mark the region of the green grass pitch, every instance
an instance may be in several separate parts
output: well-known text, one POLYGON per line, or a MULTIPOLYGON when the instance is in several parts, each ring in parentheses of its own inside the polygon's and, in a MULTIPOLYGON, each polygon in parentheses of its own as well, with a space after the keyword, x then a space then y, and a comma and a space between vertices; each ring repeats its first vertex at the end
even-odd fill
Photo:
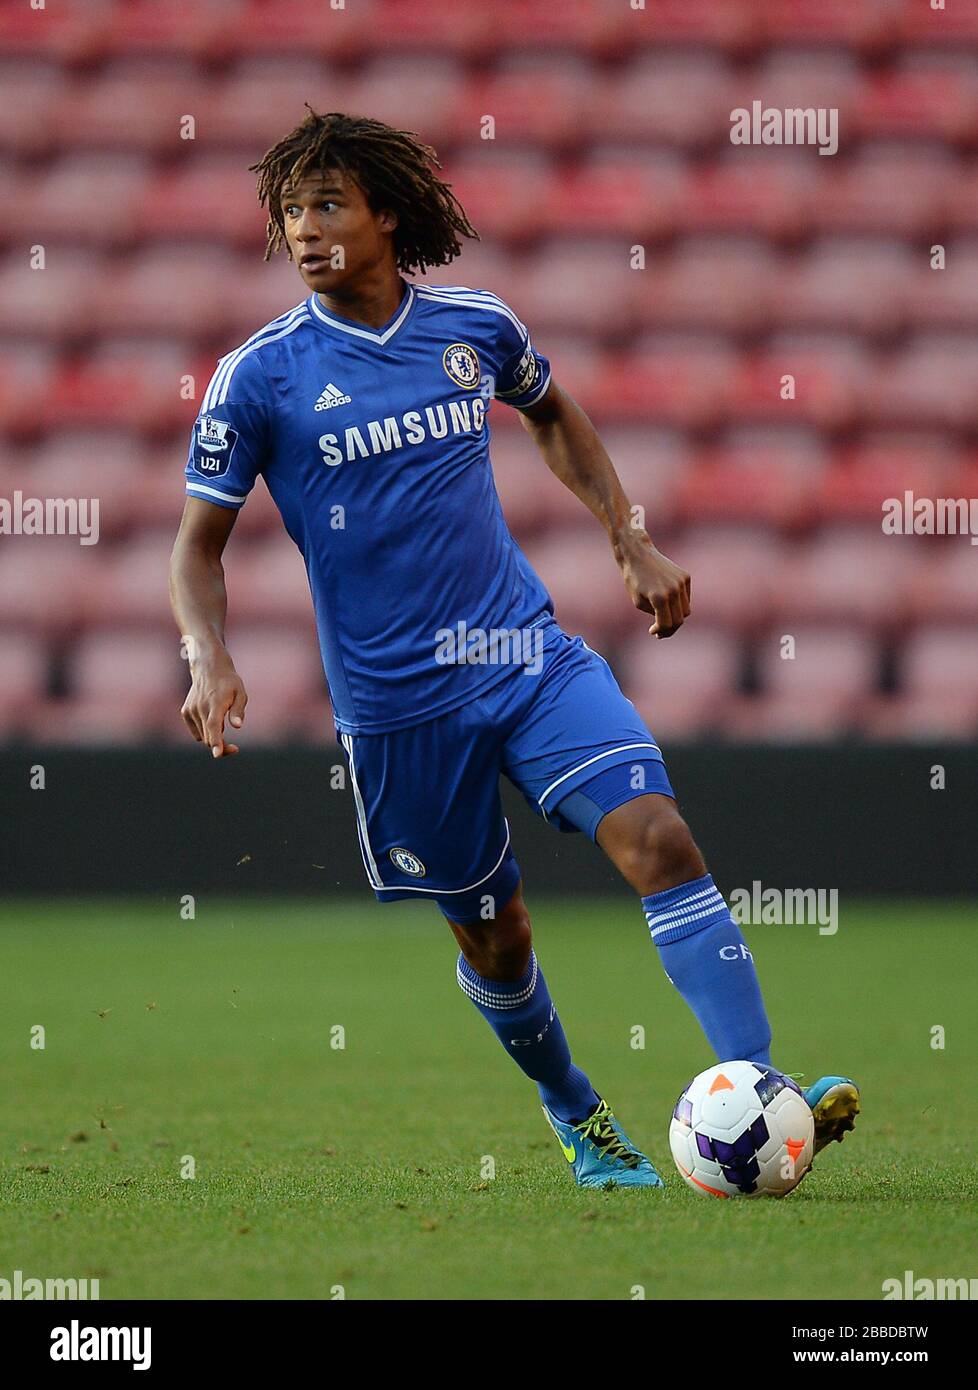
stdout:
POLYGON ((880 1298, 884 1278, 975 1276, 975 1080, 973 907, 966 904, 841 904, 838 935, 791 925, 748 928, 775 1033, 775 1061, 787 1071, 852 1073, 863 1086, 863 1113, 854 1135, 824 1153, 794 1195, 782 1202, 712 1201, 690 1192, 674 1170, 666 1139, 670 1110, 683 1083, 714 1060, 692 1019, 664 976, 633 898, 533 902, 537 950, 577 1059, 666 1177, 665 1192, 576 1190, 528 1083, 454 983, 455 944, 435 909, 418 904, 199 901, 195 922, 181 921, 177 901, 7 903, 0 913, 0 1160, 0 1276, 99 1277, 102 1298, 329 1298, 414 1299, 631 1299, 640 1285, 648 1298, 880 1298), (33 1026, 45 1027, 44 1050, 30 1047, 33 1026), (645 1028, 645 1050, 632 1047, 634 1026, 645 1028), (945 1029, 945 1048, 930 1045, 936 1026, 945 1029), (197 1175, 180 1176, 187 1155, 197 1175))

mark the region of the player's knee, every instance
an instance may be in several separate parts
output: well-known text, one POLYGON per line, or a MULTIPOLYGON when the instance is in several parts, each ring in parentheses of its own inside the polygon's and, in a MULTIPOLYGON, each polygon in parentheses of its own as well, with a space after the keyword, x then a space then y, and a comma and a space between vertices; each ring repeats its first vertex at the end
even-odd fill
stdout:
POLYGON ((462 952, 468 962, 483 978, 501 981, 519 980, 525 972, 529 963, 532 947, 532 934, 529 916, 521 900, 508 905, 495 919, 479 924, 479 930, 468 929, 462 945, 462 952))
POLYGON ((705 864, 686 823, 674 807, 659 808, 640 823, 627 852, 629 863, 626 875, 630 881, 638 883, 643 896, 664 890, 702 876, 706 871, 705 864))

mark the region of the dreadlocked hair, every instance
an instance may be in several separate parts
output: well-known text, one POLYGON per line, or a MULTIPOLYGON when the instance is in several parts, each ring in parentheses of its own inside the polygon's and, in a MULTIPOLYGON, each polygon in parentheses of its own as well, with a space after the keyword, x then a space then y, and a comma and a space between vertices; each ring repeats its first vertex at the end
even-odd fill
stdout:
POLYGON ((462 252, 460 236, 479 238, 450 187, 434 172, 441 167, 434 150, 411 132, 398 130, 378 120, 335 113, 318 114, 305 102, 308 113, 300 124, 267 152, 250 170, 258 174, 257 188, 258 202, 268 210, 265 261, 284 245, 288 251, 280 197, 283 189, 298 184, 306 175, 337 168, 357 182, 373 211, 392 210, 399 220, 392 236, 398 270, 424 273, 427 267, 447 264, 462 252))

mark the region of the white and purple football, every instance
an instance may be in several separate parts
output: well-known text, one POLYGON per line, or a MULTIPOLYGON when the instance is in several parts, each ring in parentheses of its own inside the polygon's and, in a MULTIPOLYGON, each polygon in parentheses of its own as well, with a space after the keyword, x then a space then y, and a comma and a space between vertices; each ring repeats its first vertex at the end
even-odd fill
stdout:
POLYGON ((694 1190, 706 1196, 729 1197, 785 1196, 797 1186, 812 1164, 815 1128, 811 1110, 795 1080, 768 1066, 738 1060, 718 1064, 699 1074, 685 1087, 674 1108, 669 1134, 671 1151, 679 1171, 694 1190))

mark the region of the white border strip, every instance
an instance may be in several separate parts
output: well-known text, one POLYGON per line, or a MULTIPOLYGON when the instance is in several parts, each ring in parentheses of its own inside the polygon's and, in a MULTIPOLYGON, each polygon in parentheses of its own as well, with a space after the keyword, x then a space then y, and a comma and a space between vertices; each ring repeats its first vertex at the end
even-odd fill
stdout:
POLYGON ((510 829, 508 823, 504 818, 506 830, 505 841, 500 856, 488 873, 478 880, 461 888, 455 889, 434 888, 425 886, 397 885, 380 886, 380 891, 395 891, 399 892, 412 891, 430 893, 444 896, 458 894, 470 891, 488 880, 498 869, 504 858, 510 843, 510 829))
POLYGON ((409 313, 415 298, 415 291, 411 282, 407 281, 408 289, 403 308, 389 328, 382 334, 363 329, 356 328, 339 320, 326 312, 319 303, 317 295, 314 293, 307 302, 314 316, 327 325, 340 331, 383 345, 396 333, 409 313))
POLYGON ((543 810, 543 804, 553 790, 578 772, 607 757, 619 752, 642 748, 652 748, 661 755, 661 751, 655 743, 642 742, 618 746, 596 755, 575 767, 557 779, 546 789, 538 800, 538 804, 543 810))
POLYGON ((247 499, 247 494, 243 496, 238 496, 225 493, 213 488, 187 480, 186 487, 187 492, 197 492, 218 498, 239 505, 243 504, 247 499))
POLYGON ((243 344, 220 360, 204 395, 200 414, 208 413, 213 410, 215 404, 225 403, 232 376, 240 361, 252 351, 268 342, 274 341, 290 332, 309 316, 305 300, 292 310, 276 319, 253 335, 243 344), (272 330, 281 327, 282 331, 273 333, 272 330))
POLYGON ((383 886, 369 840, 365 810, 356 774, 352 741, 352 736, 341 733, 341 741, 348 754, 358 822, 358 831, 362 855, 369 882, 376 889, 383 886))

